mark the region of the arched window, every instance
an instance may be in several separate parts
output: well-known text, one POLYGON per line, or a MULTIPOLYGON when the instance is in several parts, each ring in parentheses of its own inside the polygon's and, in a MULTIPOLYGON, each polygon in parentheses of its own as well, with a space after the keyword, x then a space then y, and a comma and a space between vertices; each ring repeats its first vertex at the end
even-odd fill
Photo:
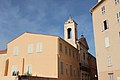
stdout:
POLYGON ((71 28, 69 28, 67 29, 68 35, 68 39, 71 39, 71 33, 72 35, 71 28))

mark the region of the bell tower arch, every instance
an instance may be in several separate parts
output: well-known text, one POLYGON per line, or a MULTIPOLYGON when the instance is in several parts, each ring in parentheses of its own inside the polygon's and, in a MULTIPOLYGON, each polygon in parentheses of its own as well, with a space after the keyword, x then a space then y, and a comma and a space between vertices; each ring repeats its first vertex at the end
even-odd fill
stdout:
POLYGON ((69 43, 75 47, 77 48, 76 40, 77 41, 78 40, 77 31, 77 24, 72 18, 71 16, 64 24, 64 39, 69 43))

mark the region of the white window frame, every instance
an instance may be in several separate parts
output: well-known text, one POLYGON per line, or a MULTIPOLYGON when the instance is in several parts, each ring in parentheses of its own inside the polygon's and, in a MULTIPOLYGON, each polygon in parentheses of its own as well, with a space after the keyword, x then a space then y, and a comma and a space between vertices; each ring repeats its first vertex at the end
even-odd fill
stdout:
POLYGON ((105 6, 102 6, 101 11, 102 11, 102 15, 105 14, 105 8, 106 10, 105 6))
POLYGON ((120 2, 120 0, 115 0, 115 4, 119 4, 120 2))
POLYGON ((108 21, 109 20, 105 20, 102 22, 102 32, 106 30, 110 28, 108 26, 109 26, 108 21), (106 25, 107 23, 106 27, 107 26, 107 29, 105 29, 104 22, 106 21, 106 25))
POLYGON ((109 37, 105 37, 105 46, 106 48, 110 46, 110 42, 109 37))
POLYGON ((18 52, 19 50, 17 46, 15 48, 14 46, 14 51, 13 52, 16 57, 18 54, 18 52))
POLYGON ((117 15, 117 22, 120 22, 120 12, 118 12, 117 15))
POLYGON ((32 64, 28 64, 26 67, 26 75, 28 75, 32 74, 32 64))
POLYGON ((108 61, 108 67, 111 67, 112 65, 112 61, 111 56, 109 56, 107 57, 108 61))
POLYGON ((28 53, 31 53, 29 54, 33 53, 33 44, 29 44, 28 47, 28 53))
POLYGON ((14 70, 16 74, 18 71, 17 66, 16 65, 12 65, 12 69, 11 72, 13 75, 14 70))
POLYGON ((43 50, 42 46, 43 48, 42 43, 37 43, 36 47, 36 51, 37 53, 42 52, 42 48, 43 50))
POLYGON ((109 76, 109 80, 114 80, 113 73, 110 73, 109 76))

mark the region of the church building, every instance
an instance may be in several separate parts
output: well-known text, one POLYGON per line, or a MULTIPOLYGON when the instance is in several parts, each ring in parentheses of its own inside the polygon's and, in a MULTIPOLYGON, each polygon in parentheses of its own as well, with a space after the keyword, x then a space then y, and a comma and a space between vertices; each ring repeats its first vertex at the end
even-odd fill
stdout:
POLYGON ((77 23, 70 17, 64 24, 64 39, 58 36, 47 35, 43 34, 38 34, 34 33, 26 32, 22 34, 8 43, 7 46, 7 50, 1 50, 0 53, 0 80, 34 80, 34 78, 36 78, 35 80, 98 80, 94 77, 97 73, 96 64, 96 59, 88 52, 89 48, 85 37, 83 36, 85 35, 81 35, 81 37, 79 40, 77 33, 77 23), (28 77, 30 78, 32 79, 28 79, 28 77))

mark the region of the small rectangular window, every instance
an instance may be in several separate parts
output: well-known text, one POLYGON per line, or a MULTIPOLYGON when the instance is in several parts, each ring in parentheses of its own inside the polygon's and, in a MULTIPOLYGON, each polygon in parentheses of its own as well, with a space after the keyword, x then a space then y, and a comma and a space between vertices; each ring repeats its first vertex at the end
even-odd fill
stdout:
POLYGON ((80 77, 80 70, 81 69, 77 68, 78 73, 78 77, 80 77))
POLYGON ((102 22, 102 31, 104 31, 108 29, 109 28, 108 25, 108 21, 106 20, 102 22))
POLYGON ((28 53, 33 53, 33 44, 29 44, 28 47, 28 53))
POLYGON ((14 65, 12 67, 12 76, 18 76, 19 74, 19 70, 18 72, 17 67, 18 66, 14 65))
POLYGON ((115 0, 115 4, 119 4, 120 1, 119 0, 115 0))
POLYGON ((69 47, 69 56, 71 56, 71 49, 69 47))
POLYGON ((26 75, 31 75, 32 73, 32 65, 30 63, 28 66, 27 64, 26 71, 26 75))
POLYGON ((66 64, 66 75, 68 75, 68 64, 66 64))
POLYGON ((78 60, 78 56, 79 56, 77 52, 76 55, 77 60, 78 60))
POLYGON ((105 47, 109 47, 110 45, 109 37, 105 37, 105 47))
POLYGON ((70 76, 72 76, 72 65, 70 65, 70 76))
POLYGON ((75 56, 75 54, 73 50, 73 59, 75 56))
POLYGON ((114 80, 113 75, 113 73, 110 73, 109 76, 109 80, 114 80))
POLYGON ((60 51, 62 51, 62 44, 60 42, 60 51))
POLYGON ((84 80, 84 73, 82 73, 82 80, 84 80))
POLYGON ((107 27, 107 21, 104 21, 104 28, 106 31, 107 27))
POLYGON ((103 15, 104 13, 105 15, 105 7, 104 5, 101 9, 103 15))
POLYGON ((118 12, 117 15, 117 21, 120 22, 120 12, 118 12))
POLYGON ((108 61, 108 66, 111 67, 112 65, 112 63, 111 56, 109 56, 107 57, 108 61))
POLYGON ((119 33, 119 38, 120 36, 120 31, 119 33))
POLYGON ((42 43, 37 43, 36 50, 36 52, 42 52, 42 43))
POLYGON ((67 47, 65 45, 65 54, 67 54, 67 47))
POLYGON ((63 62, 60 62, 60 73, 63 74, 64 70, 64 66, 63 62))
POLYGON ((85 61, 85 53, 83 53, 83 58, 85 61))
POLYGON ((74 76, 76 76, 76 68, 74 68, 74 76))
POLYGON ((14 54, 15 56, 18 55, 18 47, 14 47, 14 54))

